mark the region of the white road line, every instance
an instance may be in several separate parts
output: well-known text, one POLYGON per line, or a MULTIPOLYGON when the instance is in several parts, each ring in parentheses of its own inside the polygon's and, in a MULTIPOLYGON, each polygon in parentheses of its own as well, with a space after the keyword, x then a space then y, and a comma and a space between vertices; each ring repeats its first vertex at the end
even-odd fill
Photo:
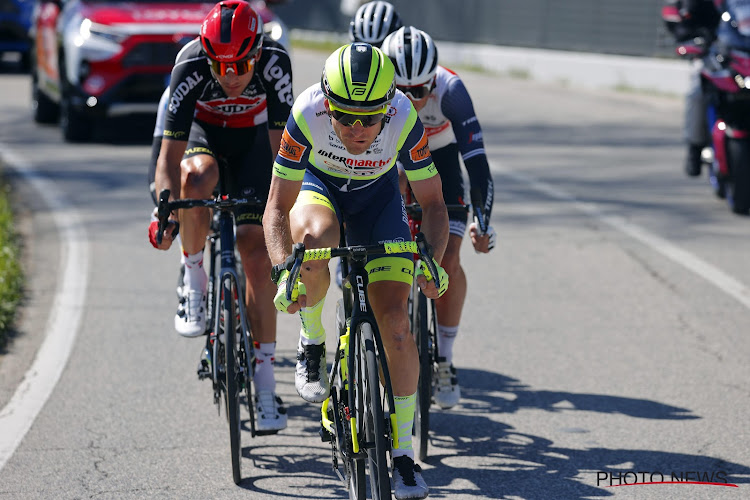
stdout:
POLYGON ((501 169, 503 174, 513 179, 553 198, 570 203, 579 211, 638 241, 709 282, 731 297, 735 299, 750 310, 750 288, 721 270, 691 253, 650 232, 644 228, 628 221, 621 217, 604 214, 595 204, 579 201, 574 196, 551 185, 537 180, 517 172, 501 169))
POLYGON ((52 182, 38 175, 29 163, 18 155, 11 152, 8 146, 0 143, 0 148, 9 167, 21 174, 43 198, 53 216, 60 238, 60 276, 46 327, 46 335, 33 363, 9 402, 0 412, 0 471, 4 467, 23 439, 54 389, 64 369, 73 347, 80 323, 85 301, 89 260, 89 248, 84 228, 77 213, 64 198, 52 182))

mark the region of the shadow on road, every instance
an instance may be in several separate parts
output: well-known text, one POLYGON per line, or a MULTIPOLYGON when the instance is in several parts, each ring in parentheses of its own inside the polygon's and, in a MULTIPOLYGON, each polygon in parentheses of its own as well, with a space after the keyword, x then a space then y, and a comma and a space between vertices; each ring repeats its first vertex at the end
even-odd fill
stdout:
MULTIPOLYGON (((521 498, 531 500, 547 500, 551 498, 581 499, 613 496, 615 492, 603 474, 623 474, 629 471, 646 472, 647 481, 653 472, 664 474, 664 481, 670 481, 672 473, 694 472, 700 474, 724 472, 727 482, 735 484, 750 484, 750 468, 709 456, 634 449, 611 449, 598 446, 586 449, 574 449, 557 446, 550 439, 514 431, 512 426, 496 421, 504 415, 524 409, 536 409, 550 412, 582 411, 624 415, 633 418, 682 421, 701 418, 689 410, 648 400, 605 395, 533 390, 512 378, 486 371, 465 369, 461 372, 462 380, 472 382, 465 387, 461 406, 454 411, 433 411, 431 420, 432 434, 430 452, 423 474, 430 488, 430 498, 452 498, 460 495, 475 498, 521 498)), ((290 446, 283 454, 262 452, 265 445, 259 446, 251 440, 244 441, 243 456, 253 462, 253 469, 247 471, 241 488, 281 498, 348 498, 346 490, 331 470, 329 446, 318 439, 319 406, 291 400, 289 414, 307 423, 298 437, 300 446, 290 446), (299 491, 278 491, 273 488, 275 474, 293 475, 299 491)), ((723 488, 716 485, 666 486, 651 485, 640 488, 723 488)), ((678 490, 690 496, 700 494, 702 490, 678 490)), ((581 428, 566 431, 585 433, 589 431, 581 428)), ((695 482, 699 476, 689 477, 695 482)), ((661 480, 656 473, 655 481, 661 480)))

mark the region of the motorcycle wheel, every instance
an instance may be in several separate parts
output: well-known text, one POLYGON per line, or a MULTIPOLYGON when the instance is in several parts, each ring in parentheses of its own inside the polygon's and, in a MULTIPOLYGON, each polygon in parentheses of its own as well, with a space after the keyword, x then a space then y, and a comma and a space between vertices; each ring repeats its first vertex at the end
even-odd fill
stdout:
POLYGON ((729 140, 727 143, 727 151, 730 163, 730 177, 729 188, 727 194, 727 200, 732 211, 737 214, 744 215, 750 214, 750 140, 729 140))

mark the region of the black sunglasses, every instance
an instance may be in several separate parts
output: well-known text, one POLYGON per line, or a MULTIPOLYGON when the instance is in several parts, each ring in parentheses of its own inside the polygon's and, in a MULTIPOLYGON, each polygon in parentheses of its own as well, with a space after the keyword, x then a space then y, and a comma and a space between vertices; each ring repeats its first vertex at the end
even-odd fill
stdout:
POLYGON ((331 109, 329 114, 342 125, 351 127, 357 122, 359 121, 363 127, 368 128, 381 123, 385 117, 385 113, 379 113, 366 115, 345 113, 337 110, 331 109))

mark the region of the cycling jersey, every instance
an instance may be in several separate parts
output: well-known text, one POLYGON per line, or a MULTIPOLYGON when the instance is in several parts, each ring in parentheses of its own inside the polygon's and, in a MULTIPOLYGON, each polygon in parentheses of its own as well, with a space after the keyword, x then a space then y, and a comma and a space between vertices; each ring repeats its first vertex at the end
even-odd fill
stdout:
POLYGON ((211 73, 207 58, 201 47, 199 38, 186 45, 179 53, 170 79, 170 93, 164 128, 164 137, 180 140, 187 140, 193 119, 208 125, 229 128, 244 128, 268 124, 268 129, 283 129, 293 102, 291 64, 289 55, 281 45, 269 39, 265 39, 260 58, 255 67, 252 79, 239 97, 228 97, 211 73))
MULTIPOLYGON (((426 134, 415 110, 406 96, 397 92, 381 125, 382 129, 367 151, 358 155, 348 153, 336 134, 324 105, 324 96, 319 85, 314 85, 303 92, 296 101, 282 137, 281 146, 274 167, 274 175, 284 179, 303 182, 294 210, 306 205, 316 204, 326 206, 335 212, 340 222, 345 223, 347 244, 356 245, 376 244, 391 241, 408 241, 411 237, 405 210, 398 186, 397 160, 402 163, 409 180, 416 181, 434 177, 437 173, 429 151, 426 134)), ((390 256, 370 256, 367 266, 370 282, 386 280, 411 284, 413 277, 412 254, 403 253, 390 256)))
POLYGON ((365 153, 358 155, 348 153, 336 134, 324 105, 324 96, 319 85, 313 85, 302 93, 296 101, 282 137, 281 146, 274 167, 274 175, 291 180, 302 180, 305 170, 310 167, 316 170, 316 175, 344 193, 364 189, 393 168, 398 160, 402 163, 409 180, 419 180, 433 177, 437 172, 432 160, 424 128, 408 98, 398 91, 388 110, 380 133, 365 153))
MULTIPOLYGON (((426 104, 419 112, 419 117, 423 124, 429 139, 429 147, 433 153, 451 144, 456 143, 469 176, 471 188, 479 188, 484 201, 484 212, 489 220, 492 208, 494 195, 494 186, 484 148, 482 131, 476 116, 470 96, 459 76, 446 68, 438 66, 435 78, 435 85, 429 96, 426 104)), ((460 165, 456 159, 449 165, 442 165, 436 161, 437 167, 443 179, 456 179, 456 182, 443 182, 446 203, 460 203, 462 199, 463 185, 462 177, 460 173, 460 165)), ((458 216, 452 214, 451 219, 458 216)))

